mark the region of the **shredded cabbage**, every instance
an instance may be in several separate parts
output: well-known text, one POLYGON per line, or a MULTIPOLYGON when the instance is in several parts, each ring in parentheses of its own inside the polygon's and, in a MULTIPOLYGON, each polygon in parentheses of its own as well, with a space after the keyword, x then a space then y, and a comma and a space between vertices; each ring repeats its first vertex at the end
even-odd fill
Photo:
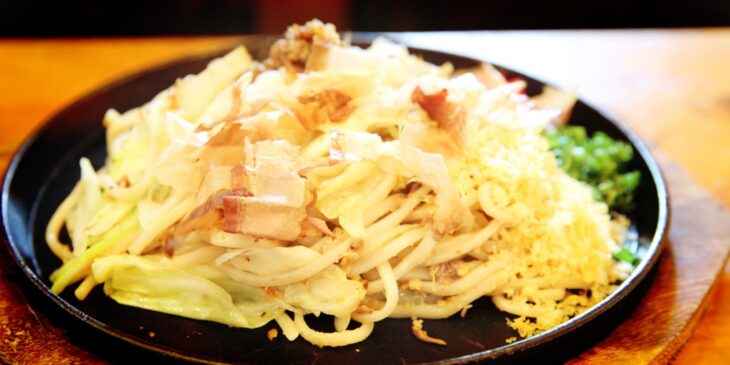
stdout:
POLYGON ((167 266, 141 257, 128 255, 116 255, 97 259, 91 267, 95 280, 104 283, 104 292, 119 303, 151 310, 197 319, 215 321, 237 327, 254 328, 262 326, 281 313, 282 308, 267 298, 266 294, 260 289, 234 282, 213 267, 183 269, 167 266), (205 274, 199 276, 197 272, 205 274))
MULTIPOLYGON (((445 318, 467 310, 475 300, 488 295, 500 310, 519 316, 508 323, 524 337, 555 327, 603 299, 633 267, 619 249, 629 225, 628 219, 610 215, 607 205, 593 200, 590 188, 561 171, 542 132, 569 111, 572 96, 530 100, 523 93, 525 81, 508 81, 489 66, 456 75, 451 64, 433 65, 408 52, 407 48, 379 38, 367 50, 348 46, 330 26, 314 20, 302 26, 294 25, 272 47, 268 59, 255 62, 242 47, 212 62, 199 74, 186 76, 142 106, 120 113, 111 109, 106 115, 108 159, 97 171, 87 159, 82 159, 80 181, 49 222, 46 234, 49 246, 65 263, 51 275, 55 294, 80 281, 74 294, 81 300, 99 283, 113 300, 126 305, 251 329, 275 320, 290 341, 301 336, 317 346, 343 346, 364 340, 382 318, 445 318), (334 315, 336 332, 326 334, 308 327, 304 315, 334 315), (64 226, 71 238, 70 247, 59 241, 64 226)), ((416 319, 413 332, 421 340, 433 342, 416 319)))

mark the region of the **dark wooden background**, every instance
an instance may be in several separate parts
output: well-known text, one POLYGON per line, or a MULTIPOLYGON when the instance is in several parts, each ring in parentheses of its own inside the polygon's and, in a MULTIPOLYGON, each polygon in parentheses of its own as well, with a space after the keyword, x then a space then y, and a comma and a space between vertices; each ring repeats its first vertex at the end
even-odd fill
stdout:
POLYGON ((730 25, 730 1, 724 0, 465 0, 439 1, 415 0, 185 0, 118 1, 84 0, 51 1, 41 0, 0 0, 0 37, 42 37, 226 34, 280 33, 287 25, 316 17, 333 23, 343 30, 370 31, 480 30, 513 29, 644 28, 714 26, 730 25))

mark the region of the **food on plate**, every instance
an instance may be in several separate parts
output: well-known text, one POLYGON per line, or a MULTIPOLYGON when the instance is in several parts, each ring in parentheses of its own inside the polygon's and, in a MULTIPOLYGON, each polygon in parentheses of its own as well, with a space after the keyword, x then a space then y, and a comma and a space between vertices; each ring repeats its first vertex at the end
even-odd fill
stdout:
POLYGON ((50 220, 46 234, 48 246, 64 263, 51 276, 53 292, 60 293, 78 282, 74 294, 81 300, 100 284, 106 294, 121 304, 244 328, 258 328, 274 320, 289 341, 301 336, 316 346, 342 346, 364 341, 384 318, 411 318, 413 334, 427 343, 446 344, 438 333, 426 333, 422 320, 444 318, 460 313, 467 322, 472 301, 489 296, 497 308, 511 315, 507 321, 522 337, 545 331, 577 315, 609 295, 634 266, 611 256, 619 253, 630 222, 621 215, 611 214, 605 202, 595 200, 592 188, 561 170, 542 131, 552 123, 559 123, 572 106, 544 107, 524 94, 525 81, 507 81, 487 65, 482 75, 455 73, 451 64, 433 65, 384 39, 375 40, 366 50, 343 43, 333 26, 316 21, 290 27, 283 38, 272 46, 269 59, 255 62, 243 46, 212 62, 199 74, 186 76, 142 106, 121 113, 112 109, 105 114, 107 160, 97 170, 86 157, 80 160, 81 178, 50 220), (306 315, 331 315, 336 330, 327 334, 309 327, 306 315))
POLYGON ((634 206, 633 195, 640 181, 640 174, 639 170, 627 171, 627 166, 633 157, 633 149, 628 143, 617 141, 600 131, 590 137, 583 126, 564 126, 563 127, 546 131, 545 134, 548 139, 551 149, 556 156, 559 166, 573 177, 589 184, 594 190, 594 196, 599 200, 603 201, 611 208, 624 211, 629 210, 634 206))

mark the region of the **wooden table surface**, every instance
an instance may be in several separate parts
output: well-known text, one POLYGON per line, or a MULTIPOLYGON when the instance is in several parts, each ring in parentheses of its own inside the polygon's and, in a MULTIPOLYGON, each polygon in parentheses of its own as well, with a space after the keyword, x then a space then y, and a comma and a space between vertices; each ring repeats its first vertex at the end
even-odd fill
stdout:
MULTIPOLYGON (((512 32, 477 32, 414 34, 394 34, 390 36, 416 46, 447 50, 491 60, 561 86, 578 86, 580 97, 610 112, 626 123, 645 140, 662 161, 680 170, 686 184, 697 184, 707 191, 707 201, 730 210, 730 109, 730 28, 720 29, 512 32)), ((230 47, 241 39, 234 37, 188 37, 184 38, 150 38, 30 40, 0 39, 0 165, 4 166, 19 143, 44 120, 68 103, 105 83, 138 70, 182 56, 230 47)), ((719 274, 710 294, 688 315, 683 331, 689 339, 674 359, 678 364, 714 364, 730 362, 730 266, 717 266, 719 274)), ((28 324, 27 333, 15 333, 9 324, 16 320, 33 321, 32 311, 8 312, 8 303, 0 303, 0 351, 23 347, 23 341, 41 330, 28 324)), ((75 352, 58 353, 48 345, 48 358, 70 363, 79 356, 75 352)), ((0 352, 0 361, 38 362, 31 356, 12 357, 0 352)), ((0 286, 0 294, 16 293, 17 289, 6 283, 0 286)), ((676 334, 673 347, 679 348, 687 339, 676 334)), ((645 358, 637 353, 637 363, 660 358, 655 356, 645 358)), ((730 236, 721 236, 725 245, 730 244, 730 236)), ((0 266, 0 282, 5 270, 0 266)))

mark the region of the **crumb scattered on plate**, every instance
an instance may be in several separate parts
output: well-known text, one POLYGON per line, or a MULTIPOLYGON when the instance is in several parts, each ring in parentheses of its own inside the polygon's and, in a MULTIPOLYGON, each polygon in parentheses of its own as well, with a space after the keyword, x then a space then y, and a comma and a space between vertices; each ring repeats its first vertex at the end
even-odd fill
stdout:
POLYGON ((271 328, 267 333, 268 339, 271 341, 275 339, 278 335, 278 330, 275 328, 271 328))

